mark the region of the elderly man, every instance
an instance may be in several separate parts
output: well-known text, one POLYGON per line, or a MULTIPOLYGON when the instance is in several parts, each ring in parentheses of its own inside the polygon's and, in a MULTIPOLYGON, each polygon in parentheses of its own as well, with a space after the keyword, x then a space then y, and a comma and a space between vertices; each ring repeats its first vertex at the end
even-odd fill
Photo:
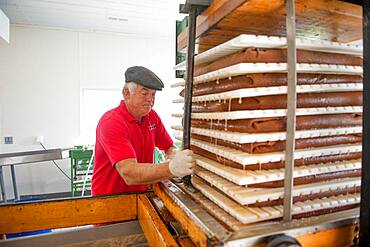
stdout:
POLYGON ((125 84, 123 90, 123 95, 124 99, 119 106, 105 113, 99 121, 96 131, 96 138, 94 168, 92 180, 92 195, 101 195, 114 194, 128 192, 143 192, 147 190, 147 185, 172 177, 182 177, 191 174, 194 161, 190 150, 174 151, 173 142, 166 131, 158 115, 152 108, 154 103, 156 91, 161 90, 164 86, 162 82, 153 72, 146 68, 139 66, 135 66, 127 69, 125 73, 125 84), (154 147, 165 150, 168 157, 172 158, 169 162, 153 165, 153 161, 154 147))

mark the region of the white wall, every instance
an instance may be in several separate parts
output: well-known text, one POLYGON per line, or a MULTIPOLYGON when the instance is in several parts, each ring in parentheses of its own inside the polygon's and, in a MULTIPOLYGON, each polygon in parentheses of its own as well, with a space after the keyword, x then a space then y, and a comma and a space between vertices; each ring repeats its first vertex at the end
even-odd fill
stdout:
MULTIPOLYGON (((149 67, 165 81, 166 88, 158 94, 155 108, 161 117, 170 133, 171 118, 169 114, 172 110, 171 101, 177 96, 168 94, 174 92, 168 87, 174 80, 174 30, 169 30, 169 36, 155 37, 135 36, 68 31, 31 27, 11 26, 10 33, 10 45, 0 40, 0 153, 20 151, 38 150, 42 148, 36 142, 36 136, 40 135, 44 136, 44 143, 49 148, 62 148, 73 147, 80 138, 80 115, 81 89, 121 89, 124 81, 124 72, 128 66, 141 65, 149 67), (4 136, 14 136, 14 144, 4 145, 4 136)), ((50 161, 31 165, 20 165, 16 167, 20 195, 69 191, 70 182, 50 161)), ((13 197, 9 168, 4 171, 7 193, 7 197, 13 197)), ((57 161, 66 173, 70 173, 69 160, 57 161)))

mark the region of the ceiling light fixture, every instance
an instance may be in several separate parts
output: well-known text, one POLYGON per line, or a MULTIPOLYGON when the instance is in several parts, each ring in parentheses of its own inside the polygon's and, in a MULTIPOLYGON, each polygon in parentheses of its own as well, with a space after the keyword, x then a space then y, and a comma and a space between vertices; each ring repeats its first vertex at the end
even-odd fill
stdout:
POLYGON ((126 22, 129 20, 126 18, 114 16, 108 16, 107 19, 111 21, 115 21, 126 22))

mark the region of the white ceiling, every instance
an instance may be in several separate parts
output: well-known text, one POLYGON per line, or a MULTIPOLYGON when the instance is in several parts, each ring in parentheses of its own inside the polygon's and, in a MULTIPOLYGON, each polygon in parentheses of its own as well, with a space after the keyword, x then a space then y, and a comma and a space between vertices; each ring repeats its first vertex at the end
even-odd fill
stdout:
POLYGON ((0 0, 0 7, 10 20, 11 24, 32 25, 82 30, 100 32, 132 33, 136 34, 159 35, 175 35, 173 30, 176 19, 181 20, 185 15, 178 14, 179 4, 186 0, 0 0))

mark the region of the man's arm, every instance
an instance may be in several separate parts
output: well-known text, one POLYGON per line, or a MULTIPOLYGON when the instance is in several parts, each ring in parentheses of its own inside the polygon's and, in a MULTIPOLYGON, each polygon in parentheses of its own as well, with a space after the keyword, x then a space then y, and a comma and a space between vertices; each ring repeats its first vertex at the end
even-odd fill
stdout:
POLYGON ((120 175, 125 181, 127 185, 135 185, 150 184, 155 183, 161 180, 173 177, 173 176, 169 169, 169 164, 168 162, 155 165, 148 163, 137 163, 137 159, 127 159, 118 162, 115 166, 118 171, 120 175))
POLYGON ((117 162, 115 166, 119 173, 126 183, 128 185, 151 184, 162 180, 170 178, 174 176, 183 177, 192 173, 192 168, 194 163, 194 159, 192 157, 192 150, 184 150, 176 152, 176 153, 171 161, 155 165, 148 163, 138 163, 136 159, 132 158, 124 160, 117 162))

